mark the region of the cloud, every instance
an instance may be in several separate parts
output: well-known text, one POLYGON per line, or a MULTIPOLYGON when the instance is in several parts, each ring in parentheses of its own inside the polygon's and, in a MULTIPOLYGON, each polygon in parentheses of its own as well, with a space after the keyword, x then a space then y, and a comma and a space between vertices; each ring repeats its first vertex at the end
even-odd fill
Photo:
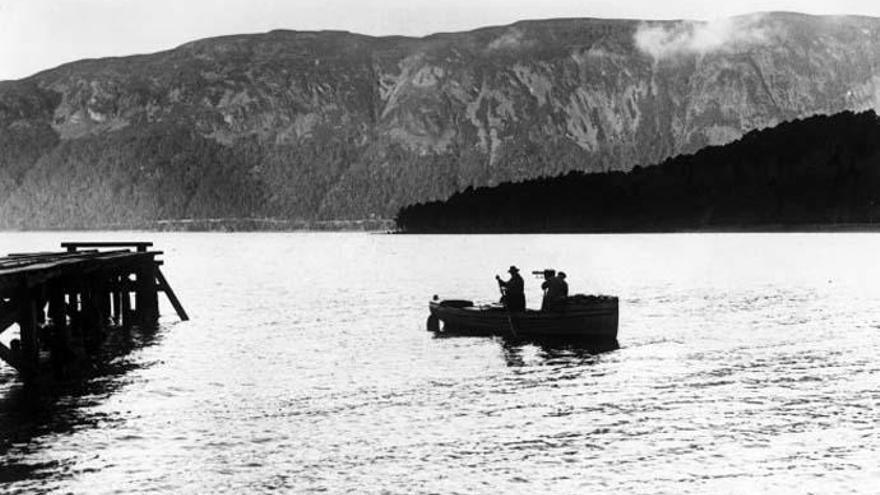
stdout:
POLYGON ((761 16, 748 16, 721 19, 708 22, 680 21, 673 23, 652 24, 645 23, 639 26, 635 34, 635 43, 638 49, 658 60, 681 55, 704 54, 745 46, 768 43, 772 35, 768 28, 760 22, 761 16))

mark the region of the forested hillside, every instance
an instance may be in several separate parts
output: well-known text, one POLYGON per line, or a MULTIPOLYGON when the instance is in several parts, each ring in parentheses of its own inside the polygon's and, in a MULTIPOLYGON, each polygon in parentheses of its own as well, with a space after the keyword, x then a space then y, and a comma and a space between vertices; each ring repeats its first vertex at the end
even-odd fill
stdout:
POLYGON ((751 132, 733 143, 670 159, 658 165, 621 172, 590 174, 575 172, 556 177, 468 190, 445 200, 402 208, 396 223, 402 232, 619 232, 696 230, 767 230, 836 228, 843 224, 862 224, 862 228, 880 222, 880 118, 872 111, 856 114, 848 112, 828 117, 822 116, 785 123, 771 129, 751 132))

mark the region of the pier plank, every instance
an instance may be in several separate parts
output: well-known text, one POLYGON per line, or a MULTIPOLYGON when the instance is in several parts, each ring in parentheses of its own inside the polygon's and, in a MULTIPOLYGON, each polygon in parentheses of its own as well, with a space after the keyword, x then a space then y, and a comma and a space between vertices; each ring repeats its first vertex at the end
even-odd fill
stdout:
POLYGON ((83 276, 101 270, 113 270, 130 264, 134 265, 152 260, 161 251, 139 252, 133 252, 126 250, 120 251, 100 252, 82 256, 72 257, 39 259, 33 263, 17 266, 5 266, 0 263, 0 295, 5 291, 14 290, 21 282, 30 287, 41 284, 50 279, 66 276, 83 276))

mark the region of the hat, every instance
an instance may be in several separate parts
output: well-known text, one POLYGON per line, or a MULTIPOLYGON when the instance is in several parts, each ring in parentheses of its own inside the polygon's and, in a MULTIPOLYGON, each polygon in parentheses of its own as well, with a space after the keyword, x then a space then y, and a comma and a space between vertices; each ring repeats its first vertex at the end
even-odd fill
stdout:
POLYGON ((549 277, 555 276, 556 273, 554 269, 544 269, 543 273, 544 273, 545 276, 551 276, 549 277))
POLYGON ((566 276, 565 272, 561 271, 560 270, 557 274, 557 276, 564 279, 566 276))
POLYGON ((519 272, 519 269, 515 266, 511 265, 508 271, 510 273, 515 273, 519 272))

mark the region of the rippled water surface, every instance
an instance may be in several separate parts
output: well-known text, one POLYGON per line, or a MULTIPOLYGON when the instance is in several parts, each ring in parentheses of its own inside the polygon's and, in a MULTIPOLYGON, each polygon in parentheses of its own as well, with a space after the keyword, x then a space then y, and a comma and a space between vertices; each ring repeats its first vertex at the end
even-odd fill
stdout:
MULTIPOLYGON (((0 491, 99 493, 248 493, 272 491, 344 493, 831 493, 872 492, 880 485, 880 234, 768 235, 456 236, 413 237, 360 234, 0 234, 0 252, 51 249, 68 239, 152 239, 165 254, 163 270, 193 319, 180 324, 167 304, 159 330, 115 334, 88 376, 34 390, 25 389, 9 367, 0 366, 0 491), (423 330, 431 295, 488 300, 498 296, 493 276, 512 263, 528 270, 552 266, 567 271, 573 292, 615 294, 621 298, 619 350, 594 355, 579 346, 521 344, 498 338, 437 338, 423 330)), ((526 279, 529 306, 539 305, 539 281, 526 279)))

